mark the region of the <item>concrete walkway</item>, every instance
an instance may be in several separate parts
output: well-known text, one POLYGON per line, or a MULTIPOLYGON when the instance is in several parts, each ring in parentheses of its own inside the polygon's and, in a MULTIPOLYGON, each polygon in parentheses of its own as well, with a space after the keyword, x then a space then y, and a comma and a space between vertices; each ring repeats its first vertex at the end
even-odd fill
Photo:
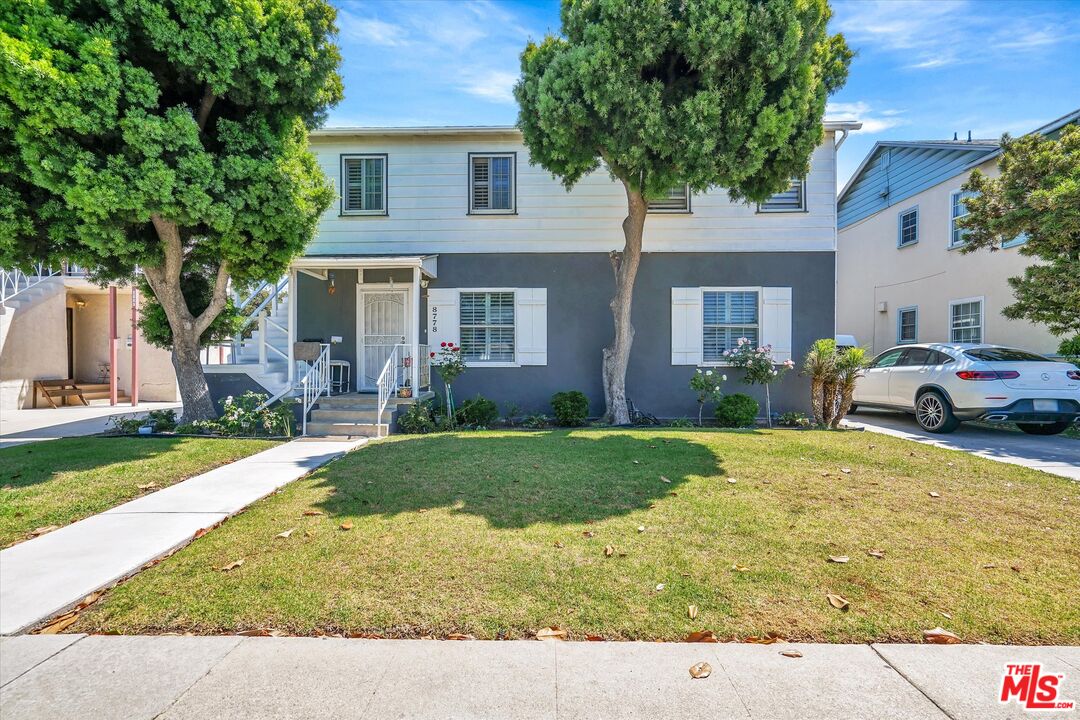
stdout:
POLYGON ((998 702, 1005 663, 1042 662, 1042 674, 1064 674, 1058 699, 1080 701, 1080 648, 898 645, 742 645, 738 644, 401 641, 295 638, 60 636, 0 638, 0 716, 20 720, 79 718, 142 720, 300 718, 583 718, 829 720, 989 720, 1038 716, 1041 720, 1075 717, 1080 711, 1025 711, 1015 702, 998 702), (688 668, 702 660, 713 666, 711 677, 692 680, 688 668), (802 658, 781 657, 780 650, 798 647, 802 658))
POLYGON ((995 461, 1024 466, 1075 480, 1080 480, 1080 440, 1059 436, 1034 436, 1002 429, 989 429, 964 423, 954 433, 936 434, 924 431, 911 416, 896 412, 869 410, 861 410, 843 421, 848 426, 907 439, 944 448, 966 452, 995 461))
POLYGON ((144 416, 148 411, 162 409, 180 409, 182 404, 166 402, 142 403, 136 406, 126 405, 109 406, 107 400, 93 400, 89 406, 70 406, 55 408, 8 410, 0 411, 0 448, 63 437, 82 436, 101 433, 109 428, 113 417, 144 416))
POLYGON ((198 531, 212 526, 281 487, 367 441, 303 439, 288 442, 134 500, 42 536, 0 551, 0 636, 18 633, 57 613, 66 610, 96 590, 107 587, 140 569, 143 565, 189 542, 198 531))

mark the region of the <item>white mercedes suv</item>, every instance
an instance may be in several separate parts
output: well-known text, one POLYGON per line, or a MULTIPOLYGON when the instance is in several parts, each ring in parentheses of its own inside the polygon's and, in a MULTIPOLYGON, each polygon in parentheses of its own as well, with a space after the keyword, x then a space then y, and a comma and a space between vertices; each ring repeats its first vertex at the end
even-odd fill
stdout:
POLYGON ((917 421, 926 431, 937 433, 953 432, 963 420, 980 420, 992 422, 1015 422, 1020 429, 1029 434, 1046 435, 1061 433, 1080 418, 1080 370, 1073 364, 1055 361, 1024 350, 987 344, 944 344, 932 343, 897 346, 879 354, 857 380, 852 411, 858 406, 900 410, 914 414, 917 421))

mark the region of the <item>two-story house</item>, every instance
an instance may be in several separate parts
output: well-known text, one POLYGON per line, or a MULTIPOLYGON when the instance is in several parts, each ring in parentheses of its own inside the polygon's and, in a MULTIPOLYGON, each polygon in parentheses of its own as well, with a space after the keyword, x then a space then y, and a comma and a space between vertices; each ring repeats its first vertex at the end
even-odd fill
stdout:
MULTIPOLYGON (((988 342, 1008 344, 1046 354, 1055 354, 1059 340, 1043 326, 1003 317, 1001 310, 1015 300, 1007 278, 1020 275, 1034 260, 1017 252, 1024 240, 1023 236, 1004 243, 1002 251, 962 254, 964 231, 956 222, 965 214, 963 186, 974 168, 989 176, 998 175, 999 140, 957 139, 940 141, 880 141, 871 149, 838 197, 837 300, 837 332, 854 335, 856 341, 877 353, 897 344, 921 342, 988 342)), ((1079 109, 1034 131, 1051 137, 1080 118, 1079 109)))
MULTIPOLYGON (((430 355, 445 342, 458 344, 469 368, 453 386, 459 401, 480 393, 505 407, 512 403, 526 413, 549 412, 552 393, 578 388, 588 396, 594 416, 602 413, 601 352, 614 333, 609 305, 615 287, 608 253, 622 248, 625 191, 603 171, 592 173, 569 192, 542 167, 531 165, 519 131, 512 127, 432 127, 428 128, 328 128, 313 132, 310 146, 341 195, 322 220, 316 238, 290 269, 287 308, 264 334, 289 340, 262 357, 287 356, 293 385, 305 368, 295 362, 305 340, 328 344, 337 389, 374 394, 389 379, 400 394, 420 393, 431 385, 430 355)), ((637 408, 665 418, 694 415, 696 399, 686 385, 696 367, 723 367, 723 353, 741 337, 772 346, 776 362, 800 358, 812 340, 834 334, 836 146, 859 123, 827 122, 824 142, 813 154, 809 174, 761 205, 732 202, 723 189, 693 196, 682 186, 652 206, 645 225, 644 255, 636 284, 632 318, 636 331, 627 381, 628 394, 637 408)), ((792 373, 773 392, 775 410, 807 407, 806 381, 792 373)), ((729 374, 727 392, 755 392, 729 374)))

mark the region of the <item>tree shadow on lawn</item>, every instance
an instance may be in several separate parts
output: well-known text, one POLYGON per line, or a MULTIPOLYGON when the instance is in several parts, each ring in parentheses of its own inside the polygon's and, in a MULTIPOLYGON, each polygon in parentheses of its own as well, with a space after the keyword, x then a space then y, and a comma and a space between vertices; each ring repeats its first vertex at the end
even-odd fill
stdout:
POLYGON ((318 486, 334 488, 335 493, 318 505, 330 515, 348 516, 387 515, 447 507, 455 512, 485 517, 494 528, 519 528, 538 523, 579 524, 629 514, 676 492, 692 476, 712 476, 724 474, 716 456, 707 446, 664 434, 638 435, 555 431, 489 435, 472 433, 432 435, 373 444, 325 468, 318 486))
POLYGON ((0 485, 17 489, 48 482, 63 473, 93 471, 149 459, 160 454, 176 451, 184 442, 185 438, 150 438, 102 437, 89 436, 80 438, 60 438, 0 449, 0 485))

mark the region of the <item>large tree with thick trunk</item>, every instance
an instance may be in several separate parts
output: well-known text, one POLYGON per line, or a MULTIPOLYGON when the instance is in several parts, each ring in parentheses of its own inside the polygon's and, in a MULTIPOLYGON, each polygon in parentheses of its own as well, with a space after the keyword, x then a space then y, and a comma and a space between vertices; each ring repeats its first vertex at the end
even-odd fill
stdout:
POLYGON ((624 247, 610 254, 616 290, 610 304, 614 320, 614 339, 603 351, 602 368, 607 417, 616 424, 629 423, 625 379, 634 332, 630 317, 633 289, 640 262, 648 201, 686 183, 694 193, 721 186, 736 201, 762 201, 807 172, 810 155, 824 137, 822 122, 827 96, 843 84, 852 55, 842 36, 827 33, 830 10, 826 0, 562 0, 562 35, 527 45, 521 57, 522 76, 514 91, 520 106, 519 124, 533 160, 558 177, 568 189, 602 165, 625 189, 629 211, 622 224, 624 247))
POLYGON ((323 0, 11 0, 0 7, 0 266, 68 260, 88 267, 100 281, 133 281, 138 268, 167 319, 185 419, 202 419, 216 416, 199 359, 200 340, 226 306, 229 281, 242 285, 279 276, 313 236, 318 218, 333 200, 333 191, 307 146, 307 133, 343 95, 332 7, 323 0), (192 307, 184 293, 200 274, 210 298, 192 307))

